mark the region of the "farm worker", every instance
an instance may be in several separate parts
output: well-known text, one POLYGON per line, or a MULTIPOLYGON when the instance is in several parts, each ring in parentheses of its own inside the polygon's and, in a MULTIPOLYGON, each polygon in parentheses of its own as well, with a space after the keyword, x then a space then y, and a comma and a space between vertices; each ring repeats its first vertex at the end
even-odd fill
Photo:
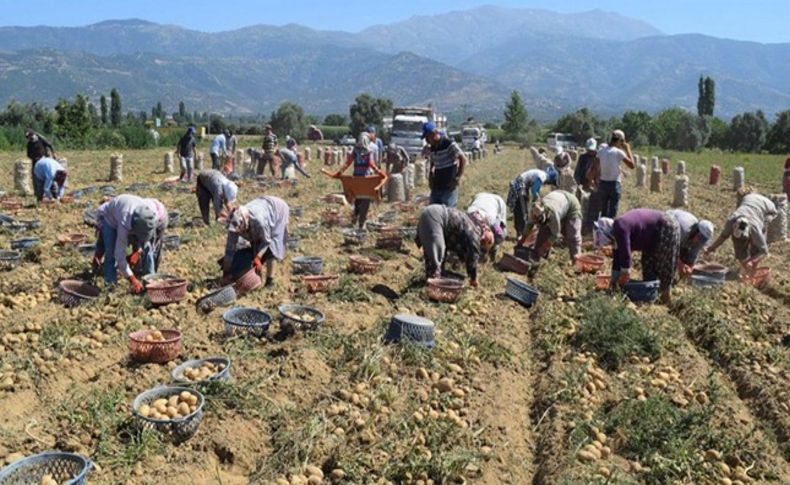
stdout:
POLYGON ((209 210, 210 201, 213 201, 214 210, 216 219, 219 219, 223 212, 228 213, 232 210, 236 202, 238 193, 238 187, 234 182, 230 180, 220 171, 214 169, 201 171, 197 178, 197 183, 196 194, 202 218, 206 225, 210 225, 209 210))
MULTIPOLYGON (((354 148, 347 158, 345 165, 332 176, 339 178, 346 169, 353 164, 353 177, 363 177, 367 176, 369 172, 374 172, 386 179, 386 174, 376 165, 372 154, 370 150, 370 140, 367 133, 361 133, 354 148)), ((364 228, 371 202, 371 199, 367 197, 356 197, 354 200, 354 209, 352 221, 352 226, 357 223, 359 229, 364 228)))
POLYGON ((57 157, 54 147, 46 138, 36 132, 31 128, 27 128, 25 132, 25 136, 27 140, 27 155, 31 162, 31 170, 33 170, 36 162, 43 157, 51 156, 53 158, 57 157))
POLYGON ((116 284, 118 271, 130 281, 132 293, 138 294, 142 292, 142 285, 131 268, 142 262, 142 275, 151 274, 157 270, 164 235, 168 222, 168 214, 163 204, 156 199, 145 199, 129 194, 123 194, 101 205, 98 210, 98 237, 93 261, 94 269, 102 265, 105 282, 110 285, 116 284), (133 252, 127 260, 126 251, 127 245, 132 245, 133 252))
POLYGON ((720 247, 727 238, 731 236, 736 259, 741 263, 742 267, 746 272, 750 272, 757 268, 758 262, 768 254, 768 246, 766 236, 768 225, 778 214, 775 204, 769 199, 754 192, 744 196, 738 207, 727 219, 717 240, 707 249, 706 253, 712 254, 720 247))
POLYGON ((43 157, 34 163, 33 174, 34 190, 37 200, 40 201, 45 198, 48 200, 60 200, 64 193, 67 176, 67 172, 60 163, 51 158, 43 157))
POLYGON ((270 288, 273 284, 273 269, 275 260, 282 261, 285 257, 289 218, 289 207, 286 202, 279 198, 271 196, 262 196, 233 210, 227 220, 227 238, 222 267, 224 281, 236 280, 252 267, 260 275, 264 262, 266 266, 265 286, 270 288), (249 247, 238 249, 239 237, 251 243, 249 247))
POLYGON ((784 167, 783 187, 784 191, 788 198, 790 198, 790 157, 788 157, 785 162, 784 167))
POLYGON ((591 182, 587 177, 588 172, 592 166, 597 156, 597 142, 595 138, 589 138, 585 144, 586 151, 580 156, 574 172, 574 179, 577 185, 585 191, 589 192, 591 187, 591 182))
POLYGON ((430 156, 429 165, 430 204, 441 204, 451 207, 456 207, 458 200, 458 187, 468 161, 462 150, 456 142, 439 132, 433 122, 423 124, 423 137, 428 144, 430 156))
POLYGON ((536 148, 530 145, 530 151, 534 162, 537 169, 543 170, 546 166, 551 164, 551 162, 546 155, 546 150, 543 148, 536 149, 536 148))
POLYGON ((551 246, 562 237, 569 250, 571 262, 575 263, 576 258, 580 253, 582 240, 581 233, 581 207, 577 198, 569 192, 562 190, 555 190, 534 202, 530 209, 529 220, 525 233, 529 233, 532 226, 539 226, 537 238, 535 244, 537 258, 544 258, 548 256, 551 246))
POLYGON ((514 179, 510 184, 507 199, 507 205, 514 214, 514 222, 517 235, 523 237, 527 235, 525 231, 527 227, 528 209, 530 202, 538 199, 540 195, 540 190, 545 183, 557 185, 557 174, 556 170, 553 166, 549 165, 546 171, 538 169, 531 169, 524 172, 514 179))
POLYGON ((558 170, 565 168, 570 166, 572 162, 572 158, 570 153, 566 151, 561 147, 558 147, 556 155, 553 162, 554 167, 558 170))
POLYGON ((472 146, 472 152, 482 156, 482 144, 479 138, 480 137, 475 137, 472 146))
POLYGON ((603 217, 594 223, 593 241, 597 249, 612 243, 614 249, 612 255, 613 261, 610 285, 614 288, 623 286, 629 282, 632 265, 632 251, 642 251, 642 271, 644 281, 659 280, 662 303, 669 303, 671 298, 671 287, 680 248, 680 228, 676 218, 657 210, 640 208, 630 210, 615 220, 603 217))
POLYGON ((234 173, 236 160, 234 159, 235 155, 235 151, 237 146, 237 138, 234 133, 230 130, 226 130, 225 137, 226 135, 226 150, 227 156, 224 169, 223 169, 225 173, 229 175, 234 173))
POLYGON ((467 274, 473 287, 478 287, 477 272, 477 266, 482 255, 488 253, 494 245, 494 236, 491 230, 477 223, 468 215, 458 209, 439 204, 431 204, 424 209, 420 215, 417 230, 416 245, 423 249, 426 278, 440 277, 443 264, 446 259, 447 252, 452 252, 465 263, 467 274))
POLYGON ((262 144, 263 155, 262 156, 256 170, 257 175, 262 175, 265 167, 268 163, 270 169, 271 175, 275 176, 274 158, 275 150, 277 149, 278 143, 277 135, 274 133, 271 125, 267 124, 264 128, 264 134, 262 144))
POLYGON ((688 212, 680 209, 667 210, 667 214, 673 217, 679 223, 681 234, 680 251, 677 265, 678 273, 684 277, 688 277, 692 274, 694 266, 700 253, 712 239, 713 234, 715 229, 713 224, 707 220, 698 220, 695 216, 688 212))
POLYGON ((287 148, 283 148, 275 151, 275 162, 279 164, 281 173, 281 178, 286 179, 286 172, 289 166, 293 165, 295 169, 305 177, 310 178, 310 174, 306 172, 299 162, 298 155, 294 150, 287 148))
POLYGON ((371 125, 366 130, 369 136, 372 143, 375 144, 374 159, 378 168, 382 165, 385 153, 385 149, 383 141, 379 138, 377 136, 376 130, 375 126, 371 125))
POLYGON ((210 150, 210 154, 212 161, 212 169, 219 170, 220 168, 220 157, 227 156, 227 137, 230 133, 226 130, 225 132, 217 135, 213 140, 210 150))
POLYGON ((195 135, 195 128, 190 126, 185 133, 179 140, 176 147, 176 152, 180 159, 181 171, 180 180, 191 183, 193 179, 194 162, 195 158, 196 142, 194 135, 195 135))
POLYGON ((402 173, 403 171, 408 165, 410 158, 408 153, 405 148, 394 143, 390 143, 387 148, 386 153, 385 164, 387 173, 393 174, 402 173))
POLYGON ((491 230, 494 236, 494 244, 491 249, 490 255, 493 260, 496 255, 496 247, 504 241, 507 231, 506 227, 507 213, 507 206, 504 200, 500 196, 489 193, 478 193, 473 197, 472 201, 467 209, 467 214, 478 222, 484 222, 486 227, 491 230))
POLYGON ((609 145, 601 147, 597 154, 597 159, 593 162, 592 177, 596 183, 602 217, 614 218, 617 216, 622 191, 621 176, 621 162, 631 169, 635 168, 634 158, 630 146, 626 141, 625 135, 622 130, 614 130, 611 135, 609 145))

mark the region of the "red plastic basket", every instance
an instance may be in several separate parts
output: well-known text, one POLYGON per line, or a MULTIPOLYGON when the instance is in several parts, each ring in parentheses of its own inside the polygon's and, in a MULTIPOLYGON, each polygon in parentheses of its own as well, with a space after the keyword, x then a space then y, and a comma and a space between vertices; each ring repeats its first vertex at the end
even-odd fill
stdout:
POLYGON ((58 236, 58 243, 62 246, 77 246, 86 242, 88 238, 85 234, 63 234, 58 236))
POLYGON ((178 278, 158 280, 149 283, 146 287, 146 292, 148 297, 152 304, 158 305, 162 305, 179 302, 185 298, 187 294, 187 280, 178 278))
POLYGON ((510 271, 519 274, 525 274, 529 271, 530 267, 530 263, 527 261, 510 254, 504 254, 501 260, 497 264, 500 269, 504 271, 510 271))
POLYGON ((771 270, 769 267, 761 267, 756 269, 750 274, 745 274, 741 275, 740 279, 742 283, 749 284, 757 288, 761 288, 768 284, 770 280, 771 270))
POLYGON ((605 256, 601 256, 592 254, 581 254, 576 259, 576 268, 583 273, 594 273, 600 270, 603 266, 606 260, 605 256))
POLYGON ((146 341, 145 338, 155 331, 148 329, 142 330, 129 334, 129 344, 130 354, 133 360, 145 363, 166 363, 176 358, 179 354, 181 350, 181 333, 173 329, 160 330, 165 340, 159 341, 146 341))
POLYGON ((388 236, 379 237, 376 242, 376 247, 379 249, 391 250, 396 251, 402 249, 403 240, 402 236, 386 235, 388 236))
POLYGON ((339 282, 339 275, 312 275, 308 276, 304 276, 302 280, 308 292, 311 293, 324 292, 331 288, 335 287, 339 282))
POLYGON ((607 290, 609 288, 611 276, 610 274, 602 273, 597 273, 595 277, 595 289, 601 291, 607 290))
POLYGON ((261 277, 257 273, 254 268, 252 268, 239 277, 234 284, 234 289, 236 292, 237 296, 242 296, 260 287, 262 283, 261 277))
POLYGON ((349 271, 358 274, 373 274, 379 271, 383 263, 381 258, 356 255, 349 256, 349 271))
POLYGON ((455 302, 459 297, 464 288, 463 281, 447 278, 432 278, 427 280, 427 294, 429 299, 440 302, 451 303, 455 302))

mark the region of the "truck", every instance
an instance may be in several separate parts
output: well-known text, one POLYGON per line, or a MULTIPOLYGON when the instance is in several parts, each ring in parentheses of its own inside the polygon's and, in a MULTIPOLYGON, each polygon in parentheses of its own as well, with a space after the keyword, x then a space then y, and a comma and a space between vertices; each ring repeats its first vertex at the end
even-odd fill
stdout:
POLYGON ((431 122, 435 123, 438 129, 445 129, 446 117, 437 114, 432 107, 395 107, 393 113, 391 135, 391 142, 403 147, 412 159, 419 157, 422 153, 425 142, 422 138, 422 128, 424 123, 431 122))
POLYGON ((462 144, 465 150, 470 151, 474 148, 474 143, 477 138, 480 142, 480 148, 483 149, 487 140, 487 131, 483 125, 470 119, 463 124, 461 128, 461 136, 462 144))
POLYGON ((577 147, 576 141, 574 139, 572 135, 563 133, 549 133, 547 140, 547 145, 551 148, 555 150, 559 148, 566 149, 572 149, 577 147))

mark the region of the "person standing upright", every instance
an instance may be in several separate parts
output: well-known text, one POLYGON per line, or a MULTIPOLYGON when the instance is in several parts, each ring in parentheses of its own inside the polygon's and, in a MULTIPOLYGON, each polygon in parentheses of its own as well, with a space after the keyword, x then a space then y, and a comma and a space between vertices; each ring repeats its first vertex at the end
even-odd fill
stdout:
POLYGON ((196 141, 194 137, 195 132, 195 128, 190 126, 185 133, 179 140, 177 144, 176 150, 180 158, 181 171, 180 180, 191 183, 193 180, 194 160, 195 160, 196 141))
POLYGON ((462 150, 457 143, 439 131, 434 123, 428 122, 423 125, 423 138, 427 141, 430 152, 429 170, 430 204, 440 204, 456 208, 458 200, 458 187, 467 163, 467 159, 462 150))
POLYGON ((597 187, 602 217, 615 218, 617 216, 622 189, 621 178, 621 161, 630 169, 636 168, 630 146, 626 141, 625 135, 622 130, 613 130, 609 145, 601 148, 597 153, 597 158, 593 165, 593 179, 597 181, 597 187))
POLYGON ((227 156, 227 138, 229 133, 226 129, 225 132, 217 135, 214 139, 211 146, 210 153, 212 161, 212 169, 217 170, 221 170, 220 157, 227 156))
POLYGON ((268 164, 270 168, 271 175, 275 176, 274 158, 278 143, 277 135, 274 133, 271 125, 267 124, 264 128, 264 135, 262 144, 263 154, 258 165, 256 172, 257 175, 262 175, 265 167, 268 164))

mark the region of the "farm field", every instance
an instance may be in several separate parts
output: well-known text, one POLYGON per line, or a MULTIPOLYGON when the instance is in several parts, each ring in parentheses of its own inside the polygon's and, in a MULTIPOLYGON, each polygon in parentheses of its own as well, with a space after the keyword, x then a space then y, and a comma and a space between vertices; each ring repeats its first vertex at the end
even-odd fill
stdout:
MULTIPOLYGON (((562 248, 555 249, 530 282, 542 292, 536 305, 527 310, 503 295, 507 275, 487 263, 482 267, 479 288, 467 288, 455 305, 432 303, 425 297, 421 253, 411 240, 399 251, 374 250, 372 237, 360 248, 345 247, 340 227, 315 227, 328 205, 320 198, 339 189, 339 182, 320 175, 320 161, 307 162, 312 179, 300 179, 294 188, 260 189, 253 180, 240 183, 240 203, 268 193, 304 209, 304 216, 291 218, 290 233, 301 236, 299 244, 276 269, 274 289, 260 289, 237 300, 237 305, 260 308, 276 316, 279 304, 296 301, 324 311, 327 322, 315 331, 284 336, 274 321, 266 339, 224 338, 221 308, 205 315, 196 311, 194 302, 216 284, 226 236, 221 225, 186 227, 199 214, 194 193, 162 189, 162 149, 124 152, 124 182, 115 184, 118 194, 134 183, 151 184, 136 193, 160 199, 170 211, 180 211, 180 223, 168 231, 182 236, 179 250, 166 252, 160 271, 189 279, 192 287, 187 301, 155 309, 142 298, 128 294, 126 284, 90 305, 67 311, 57 300, 58 281, 90 272, 90 258, 56 244, 58 234, 81 233, 93 239, 93 231, 82 223, 83 210, 101 203, 97 192, 71 204, 40 209, 29 196, 14 218, 42 220, 42 227, 26 234, 41 237, 41 244, 20 267, 0 274, 0 462, 52 449, 78 452, 98 464, 88 479, 95 484, 397 483, 564 484, 591 483, 790 483, 790 245, 785 242, 771 246, 772 282, 760 290, 731 281, 719 293, 702 292, 682 283, 674 289, 672 306, 640 306, 594 291, 594 276, 576 274, 562 248), (170 370, 185 360, 216 355, 230 357, 232 380, 202 388, 206 401, 203 420, 195 437, 175 446, 133 426, 132 401, 142 391, 171 382, 170 370), (182 354, 169 365, 137 364, 129 360, 128 334, 138 329, 175 328, 183 333, 182 354), (435 321, 438 345, 432 350, 381 343, 391 315, 410 312, 435 321), (341 274, 340 286, 328 294, 308 294, 291 272, 290 259, 302 255, 321 256, 326 272, 341 274), (348 255, 372 251, 386 261, 376 275, 348 274, 348 255)), ((735 165, 745 166, 747 184, 764 194, 780 192, 783 156, 672 153, 673 162, 684 159, 691 178, 689 211, 714 222, 718 228, 736 205, 729 174, 735 165), (722 165, 722 181, 717 187, 706 185, 711 163, 722 165)), ((460 203, 464 208, 476 192, 506 193, 510 179, 533 165, 528 151, 509 147, 502 153, 471 164, 462 184, 460 203)), ((110 151, 63 151, 69 162, 70 189, 103 185, 109 173, 110 151)), ((625 179, 621 212, 633 207, 670 208, 673 176, 665 179, 660 195, 635 188, 633 173, 625 179)), ((22 153, 0 153, 0 190, 12 191, 13 163, 22 153)), ((729 241, 716 254, 717 262, 736 267, 729 241)), ((6 250, 17 235, 2 229, 0 247, 6 250)), ((393 209, 382 203, 372 209, 371 219, 393 209)), ((416 212, 400 214, 397 224, 407 224, 416 212)), ((513 224, 503 251, 513 251, 513 224)))

